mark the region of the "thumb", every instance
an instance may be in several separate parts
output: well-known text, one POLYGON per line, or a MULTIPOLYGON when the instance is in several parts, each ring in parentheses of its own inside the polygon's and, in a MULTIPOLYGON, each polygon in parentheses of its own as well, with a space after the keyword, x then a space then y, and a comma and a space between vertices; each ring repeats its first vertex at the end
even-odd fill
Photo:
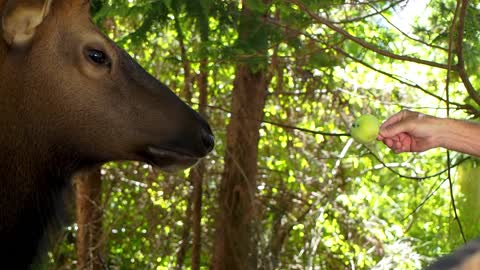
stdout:
POLYGON ((414 124, 412 120, 410 119, 406 119, 391 124, 387 126, 382 126, 379 133, 381 137, 386 138, 392 137, 397 135, 401 133, 407 133, 413 130, 414 124))

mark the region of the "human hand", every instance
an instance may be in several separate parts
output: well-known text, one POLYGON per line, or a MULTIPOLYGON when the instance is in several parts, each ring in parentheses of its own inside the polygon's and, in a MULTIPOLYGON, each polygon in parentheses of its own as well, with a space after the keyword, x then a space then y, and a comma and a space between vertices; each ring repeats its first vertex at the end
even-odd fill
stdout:
POLYGON ((404 110, 392 116, 381 125, 379 134, 376 139, 384 142, 383 143, 397 153, 406 152, 422 152, 432 148, 440 146, 439 137, 442 134, 440 122, 440 118, 435 117, 407 110, 404 110))

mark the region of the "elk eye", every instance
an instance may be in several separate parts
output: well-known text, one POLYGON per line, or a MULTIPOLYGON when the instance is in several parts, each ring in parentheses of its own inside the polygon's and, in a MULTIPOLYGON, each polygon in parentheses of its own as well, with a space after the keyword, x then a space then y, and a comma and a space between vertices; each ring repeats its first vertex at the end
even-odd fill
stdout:
POLYGON ((99 65, 110 66, 111 63, 109 57, 102 51, 94 49, 91 49, 87 51, 87 55, 90 60, 94 63, 99 65))

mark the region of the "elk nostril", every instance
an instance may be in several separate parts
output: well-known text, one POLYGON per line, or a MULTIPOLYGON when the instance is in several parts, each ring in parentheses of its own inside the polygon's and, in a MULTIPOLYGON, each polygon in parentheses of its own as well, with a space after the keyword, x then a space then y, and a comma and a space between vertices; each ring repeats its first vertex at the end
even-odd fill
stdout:
POLYGON ((202 136, 202 141, 205 148, 207 152, 207 153, 212 151, 214 146, 215 138, 212 134, 208 133, 204 133, 202 136))

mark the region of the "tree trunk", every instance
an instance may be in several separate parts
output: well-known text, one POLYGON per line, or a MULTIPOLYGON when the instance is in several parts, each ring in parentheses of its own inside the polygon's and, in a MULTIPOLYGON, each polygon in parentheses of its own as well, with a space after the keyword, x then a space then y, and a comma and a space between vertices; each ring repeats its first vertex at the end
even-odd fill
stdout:
POLYGON ((190 239, 190 232, 192 225, 192 209, 191 205, 192 203, 192 196, 190 196, 187 201, 187 207, 185 215, 183 227, 182 232, 182 240, 181 244, 177 253, 176 270, 180 270, 184 268, 183 267, 187 251, 189 247, 190 239))
POLYGON ((238 270, 256 269, 256 243, 254 230, 255 218, 255 201, 257 166, 257 149, 259 138, 260 119, 262 119, 267 90, 266 77, 264 72, 253 73, 247 66, 240 64, 237 68, 233 96, 233 111, 231 121, 227 130, 227 146, 224 173, 220 189, 219 202, 220 211, 217 225, 214 264, 214 269, 238 270))
MULTIPOLYGON (((187 54, 187 49, 185 43, 185 39, 183 31, 180 22, 178 13, 174 13, 174 18, 175 28, 177 32, 177 41, 179 42, 180 52, 182 63, 184 75, 184 84, 182 96, 187 102, 191 102, 192 97, 191 80, 192 75, 191 69, 191 65, 188 59, 187 54)), ((178 270, 183 269, 183 267, 187 251, 189 248, 192 224, 192 198, 194 191, 192 193, 188 199, 187 203, 187 207, 183 226, 182 237, 182 241, 177 254, 176 269, 178 270)), ((190 179, 190 183, 194 183, 192 179, 190 179)), ((190 178, 192 178, 192 173, 190 173, 190 178)))
POLYGON ((78 259, 77 270, 102 270, 104 263, 102 257, 102 243, 101 239, 102 235, 102 219, 101 196, 101 176, 100 169, 95 169, 77 176, 75 181, 76 187, 76 216, 78 228, 77 241, 77 255, 78 259))
MULTIPOLYGON (((257 243, 255 226, 257 222, 255 201, 257 169, 257 157, 260 125, 263 118, 263 112, 266 100, 269 80, 266 68, 267 64, 266 52, 268 45, 266 36, 256 36, 254 41, 261 45, 257 51, 253 62, 241 62, 237 64, 232 97, 232 115, 227 130, 227 145, 226 149, 224 171, 221 184, 219 198, 219 213, 217 218, 215 248, 212 269, 219 270, 248 270, 257 268, 257 243)), ((244 0, 239 30, 239 44, 248 44, 252 36, 261 25, 264 14, 260 14, 249 9, 244 0)))
MULTIPOLYGON (((203 179, 206 169, 205 161, 202 160, 192 171, 191 176, 191 180, 193 184, 193 230, 192 253, 192 270, 200 270, 201 246, 201 232, 202 205, 203 183, 203 179)), ((199 98, 199 113, 205 118, 207 118, 206 110, 208 102, 208 55, 206 51, 206 45, 209 39, 208 17, 203 16, 199 16, 200 28, 202 45, 203 57, 200 63, 200 72, 198 80, 199 98)))
POLYGON ((201 228, 202 206, 202 197, 203 189, 202 189, 204 170, 205 172, 205 165, 202 160, 197 166, 197 167, 192 170, 191 175, 191 180, 193 184, 193 195, 192 193, 193 201, 193 213, 192 217, 193 227, 192 255, 192 270, 200 270, 201 246, 201 228))
POLYGON ((192 98, 191 83, 191 66, 189 61, 187 57, 187 50, 185 44, 185 39, 180 23, 178 16, 179 16, 178 13, 175 13, 174 18, 175 27, 177 32, 177 39, 179 43, 180 49, 181 58, 183 67, 184 75, 184 79, 183 96, 186 100, 190 102, 192 98))

